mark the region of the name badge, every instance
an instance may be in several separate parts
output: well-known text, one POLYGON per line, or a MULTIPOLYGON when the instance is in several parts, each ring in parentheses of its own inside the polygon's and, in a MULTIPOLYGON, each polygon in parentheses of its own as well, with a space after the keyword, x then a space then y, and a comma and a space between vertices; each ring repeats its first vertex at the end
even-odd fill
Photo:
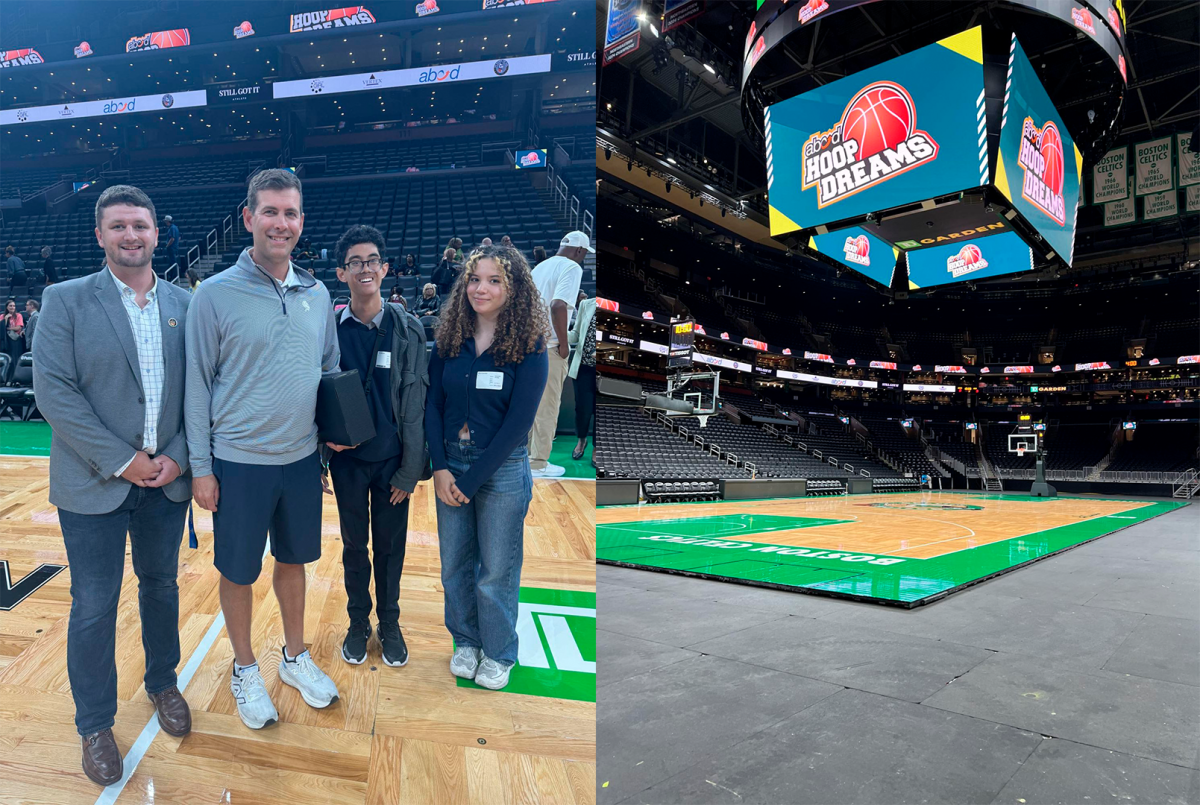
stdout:
POLYGON ((392 354, 388 351, 378 351, 376 358, 376 362, 375 366, 378 368, 390 368, 392 364, 392 354))
POLYGON ((504 385, 504 374, 501 372, 477 372, 476 388, 486 390, 502 390, 504 385))

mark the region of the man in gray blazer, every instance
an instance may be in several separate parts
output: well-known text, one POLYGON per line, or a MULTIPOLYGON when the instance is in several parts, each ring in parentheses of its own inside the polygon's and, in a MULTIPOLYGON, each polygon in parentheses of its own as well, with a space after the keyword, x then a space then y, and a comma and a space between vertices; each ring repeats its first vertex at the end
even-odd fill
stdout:
POLYGON ((190 293, 156 278, 150 262, 158 236, 153 202, 135 186, 109 187, 96 202, 96 236, 107 257, 106 266, 96 274, 46 287, 34 350, 34 386, 38 407, 52 428, 49 499, 57 507, 70 568, 72 604, 68 632, 68 670, 87 776, 103 786, 121 780, 124 764, 111 730, 117 709, 116 624, 128 533, 138 582, 143 644, 146 656, 144 682, 163 730, 178 737, 191 730, 190 709, 177 688, 176 667, 179 661, 177 565, 185 518, 191 496, 188 453, 183 421, 185 362, 185 321, 190 293))

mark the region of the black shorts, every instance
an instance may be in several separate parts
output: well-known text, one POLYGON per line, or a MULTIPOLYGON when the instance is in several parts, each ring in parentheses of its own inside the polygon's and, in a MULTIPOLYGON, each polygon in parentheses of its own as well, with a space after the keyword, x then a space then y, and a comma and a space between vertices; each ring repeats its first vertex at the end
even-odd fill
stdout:
POLYGON ((217 510, 214 514, 214 565, 224 577, 237 584, 253 584, 260 574, 263 554, 269 531, 272 556, 279 562, 290 564, 305 564, 320 559, 322 501, 321 464, 318 452, 288 465, 253 465, 225 461, 214 457, 213 468, 219 487, 217 510))

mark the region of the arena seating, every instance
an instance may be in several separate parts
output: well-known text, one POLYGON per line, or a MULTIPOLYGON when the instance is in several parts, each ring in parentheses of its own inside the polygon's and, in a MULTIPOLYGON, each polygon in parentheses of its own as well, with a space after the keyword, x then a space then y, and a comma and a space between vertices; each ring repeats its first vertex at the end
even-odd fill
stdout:
POLYGON ((1177 423, 1143 422, 1138 425, 1133 440, 1120 442, 1113 459, 1106 467, 1107 471, 1154 472, 1178 472, 1191 468, 1200 468, 1198 457, 1198 432, 1196 424, 1187 422, 1177 423))
POLYGON ((640 407, 606 404, 599 399, 596 410, 596 435, 594 455, 598 478, 676 479, 689 480, 747 478, 749 473, 702 451, 654 420, 640 407))

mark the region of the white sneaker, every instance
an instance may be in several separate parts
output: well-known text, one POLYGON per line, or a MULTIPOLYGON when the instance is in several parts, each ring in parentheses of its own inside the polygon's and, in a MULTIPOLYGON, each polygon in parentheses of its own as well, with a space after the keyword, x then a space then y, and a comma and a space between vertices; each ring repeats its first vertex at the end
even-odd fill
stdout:
POLYGON ((450 671, 457 677, 468 679, 474 679, 483 656, 482 650, 477 647, 460 647, 455 650, 450 663, 450 671))
POLYGON ((286 660, 286 653, 281 649, 283 655, 279 667, 279 677, 281 681, 297 689, 309 706, 319 709, 325 708, 340 696, 333 681, 314 663, 307 649, 292 661, 286 660))
POLYGON ((231 679, 231 690, 237 703, 238 714, 247 727, 254 729, 261 729, 278 721, 278 713, 271 700, 257 665, 247 669, 243 669, 240 675, 235 671, 231 679))
POLYGON ((533 478, 553 478, 565 475, 565 467, 559 465, 555 465, 551 463, 547 463, 545 467, 541 469, 533 469, 531 472, 533 478))
POLYGON ((512 665, 505 664, 485 656, 480 664, 478 671, 474 679, 475 683, 485 688, 493 690, 499 690, 505 687, 508 683, 512 665))

